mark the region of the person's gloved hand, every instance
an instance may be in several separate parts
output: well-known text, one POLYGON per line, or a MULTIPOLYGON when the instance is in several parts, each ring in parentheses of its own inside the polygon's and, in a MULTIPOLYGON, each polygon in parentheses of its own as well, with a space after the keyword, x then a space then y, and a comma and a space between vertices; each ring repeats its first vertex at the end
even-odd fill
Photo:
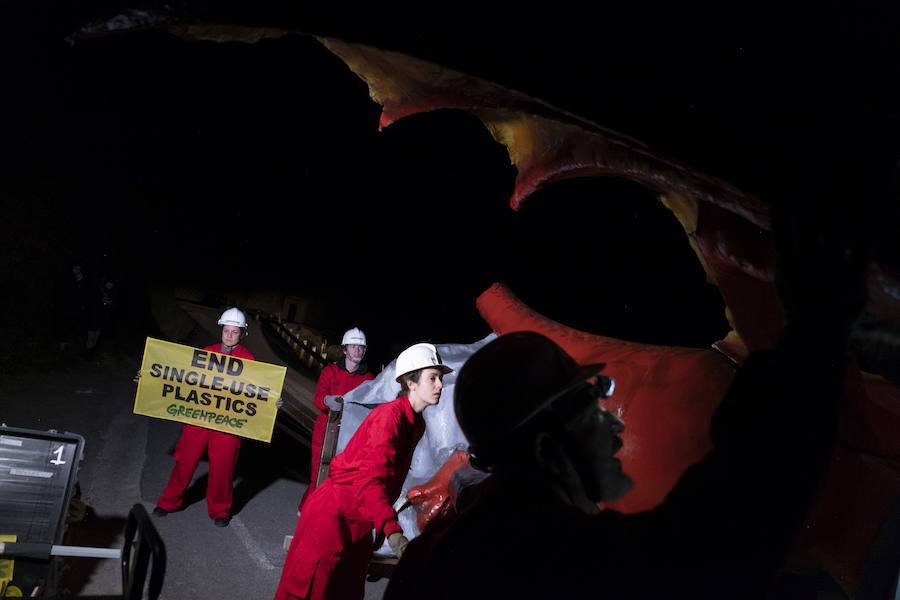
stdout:
POLYGON ((284 403, 282 398, 280 398, 275 401, 275 404, 276 410, 280 410, 284 403))
POLYGON ((409 540, 400 532, 396 532, 387 537, 388 545, 398 558, 401 558, 407 547, 409 540))
POLYGON ((138 370, 133 378, 133 382, 138 383, 139 383, 141 376, 141 372, 142 371, 138 370))
POLYGON ((328 406, 330 410, 334 411, 338 411, 342 410, 343 399, 342 396, 336 395, 329 395, 324 397, 324 403, 328 406))

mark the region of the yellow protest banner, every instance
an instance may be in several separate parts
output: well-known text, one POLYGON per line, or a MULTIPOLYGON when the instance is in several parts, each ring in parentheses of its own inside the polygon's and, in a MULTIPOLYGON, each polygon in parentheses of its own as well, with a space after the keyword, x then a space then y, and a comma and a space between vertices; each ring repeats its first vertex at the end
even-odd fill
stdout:
POLYGON ((275 404, 280 397, 286 371, 285 367, 194 348, 147 337, 134 406, 134 414, 177 421, 266 442, 270 442, 277 412, 275 404))

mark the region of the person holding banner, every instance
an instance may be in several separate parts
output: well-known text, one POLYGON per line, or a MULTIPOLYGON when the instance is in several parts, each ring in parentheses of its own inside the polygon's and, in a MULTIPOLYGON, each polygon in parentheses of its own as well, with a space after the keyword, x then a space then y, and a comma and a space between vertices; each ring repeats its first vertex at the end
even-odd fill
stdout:
MULTIPOLYGON (((217 527, 226 527, 230 522, 234 475, 242 437, 185 423, 173 456, 176 462, 167 484, 153 511, 154 516, 161 517, 179 509, 182 504, 184 494, 191 481, 195 470, 205 450, 208 454, 209 466, 207 489, 207 507, 209 516, 217 527)), ((208 346, 203 349, 249 360, 256 359, 240 342, 248 333, 247 321, 243 312, 236 308, 230 308, 223 312, 217 323, 221 326, 221 342, 208 346)))
POLYGON ((425 430, 424 409, 439 403, 445 375, 453 370, 442 362, 433 344, 419 343, 404 350, 396 360, 396 380, 402 387, 395 399, 378 406, 365 418, 342 452, 332 460, 328 477, 309 497, 300 516, 283 569, 274 600, 303 599, 363 599, 365 592, 365 578, 370 558, 376 543, 373 539, 373 529, 380 540, 386 538, 390 547, 399 558, 408 543, 392 504, 400 493, 410 467, 414 451, 425 430))
POLYGON ((310 482, 298 505, 298 515, 311 492, 316 488, 317 478, 329 412, 343 410, 343 395, 354 389, 364 382, 374 379, 374 375, 368 371, 364 358, 367 350, 366 335, 358 328, 354 327, 344 333, 342 340, 343 356, 334 363, 326 366, 320 374, 313 400, 320 412, 315 421, 311 441, 311 461, 310 482))

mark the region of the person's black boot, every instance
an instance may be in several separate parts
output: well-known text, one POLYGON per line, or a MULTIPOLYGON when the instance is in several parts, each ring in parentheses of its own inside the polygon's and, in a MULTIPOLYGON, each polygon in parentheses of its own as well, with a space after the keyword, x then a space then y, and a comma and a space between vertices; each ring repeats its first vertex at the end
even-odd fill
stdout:
POLYGON ((214 519, 214 525, 217 527, 226 527, 229 525, 231 518, 230 516, 226 517, 219 517, 214 519))

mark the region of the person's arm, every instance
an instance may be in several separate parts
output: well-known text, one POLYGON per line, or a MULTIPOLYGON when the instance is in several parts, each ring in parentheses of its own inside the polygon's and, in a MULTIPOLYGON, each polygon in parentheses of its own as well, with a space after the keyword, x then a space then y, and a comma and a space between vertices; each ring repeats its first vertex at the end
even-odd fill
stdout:
POLYGON ((367 429, 366 454, 353 485, 353 491, 360 513, 373 523, 376 532, 380 532, 386 537, 402 531, 392 504, 394 499, 389 497, 388 484, 396 475, 397 461, 399 456, 409 450, 404 447, 408 442, 404 441, 408 436, 403 435, 395 413, 383 411, 377 414, 373 413, 369 418, 376 417, 367 429))
POLYGON ((672 565, 673 586, 689 585, 690 578, 712 584, 757 586, 764 585, 788 550, 805 517, 824 478, 835 439, 847 363, 847 343, 851 327, 865 300, 865 252, 831 228, 812 227, 793 219, 779 224, 779 287, 787 322, 782 340, 774 350, 752 353, 739 369, 710 426, 714 452, 687 471, 660 507, 630 524, 635 551, 642 547, 647 560, 672 565), (656 556, 646 555, 649 547, 656 556))
POLYGON ((782 206, 776 213, 773 223, 778 259, 776 283, 785 313, 786 326, 783 337, 774 352, 751 356, 740 370, 730 391, 713 421, 712 433, 717 452, 727 452, 752 477, 763 477, 772 498, 782 490, 793 493, 794 505, 768 501, 763 504, 773 514, 786 514, 792 507, 797 513, 792 519, 802 518, 824 473, 835 438, 839 409, 844 393, 843 384, 848 363, 848 339, 854 322, 861 312, 866 300, 867 241, 839 215, 801 213, 792 206, 782 206))
POLYGON ((330 394, 335 381, 335 373, 336 369, 331 365, 327 365, 322 371, 319 377, 313 399, 315 406, 321 411, 325 411, 329 409, 325 402, 325 397, 330 394))

